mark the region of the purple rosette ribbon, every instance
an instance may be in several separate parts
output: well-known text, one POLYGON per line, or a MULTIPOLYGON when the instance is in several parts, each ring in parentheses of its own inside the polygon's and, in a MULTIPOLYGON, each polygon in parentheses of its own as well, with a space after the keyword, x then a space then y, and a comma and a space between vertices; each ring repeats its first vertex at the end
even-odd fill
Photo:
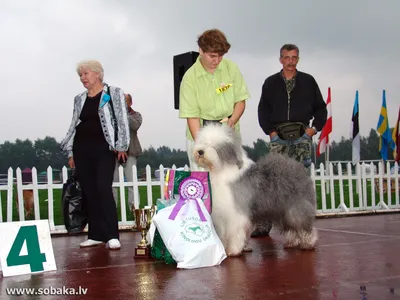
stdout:
POLYGON ((203 198, 205 192, 205 188, 200 180, 196 178, 192 177, 188 177, 183 180, 180 184, 179 189, 179 199, 175 205, 169 217, 170 220, 175 220, 175 219, 182 207, 187 201, 194 200, 196 204, 198 213, 201 221, 205 222, 207 220, 204 215, 202 210, 197 200, 202 201, 202 196, 203 198))

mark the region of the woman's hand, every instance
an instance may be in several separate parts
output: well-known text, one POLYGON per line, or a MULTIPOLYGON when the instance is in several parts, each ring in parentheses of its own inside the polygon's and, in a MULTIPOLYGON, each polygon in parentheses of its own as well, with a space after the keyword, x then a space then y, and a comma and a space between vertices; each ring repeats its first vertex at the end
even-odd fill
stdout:
POLYGON ((127 154, 126 152, 122 152, 118 151, 117 153, 117 157, 118 161, 123 161, 125 163, 127 159, 127 154))
POLYGON ((236 123, 237 122, 235 122, 230 118, 228 118, 227 123, 228 126, 232 128, 234 128, 236 123))
POLYGON ((70 157, 68 161, 68 164, 71 169, 74 169, 75 167, 75 165, 73 157, 70 157))

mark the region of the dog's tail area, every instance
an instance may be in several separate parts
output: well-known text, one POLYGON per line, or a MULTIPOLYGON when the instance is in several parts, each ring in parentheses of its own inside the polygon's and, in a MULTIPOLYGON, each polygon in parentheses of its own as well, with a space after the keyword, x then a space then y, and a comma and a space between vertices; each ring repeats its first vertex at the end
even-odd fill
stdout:
POLYGON ((303 202, 292 206, 287 212, 285 219, 285 230, 289 236, 287 244, 293 247, 298 247, 304 250, 310 250, 314 249, 318 239, 318 234, 317 230, 314 226, 315 216, 315 208, 312 203, 308 202, 303 202))
POLYGON ((285 224, 287 229, 296 230, 300 230, 311 233, 313 229, 313 226, 315 218, 316 210, 312 203, 303 201, 298 201, 300 202, 295 203, 290 207, 286 213, 285 220, 285 224))

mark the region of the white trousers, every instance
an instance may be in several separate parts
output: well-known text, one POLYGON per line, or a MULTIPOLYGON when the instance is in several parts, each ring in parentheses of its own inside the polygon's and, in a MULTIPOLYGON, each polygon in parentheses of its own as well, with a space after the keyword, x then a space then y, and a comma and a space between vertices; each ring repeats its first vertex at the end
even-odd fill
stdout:
MULTIPOLYGON (((137 158, 133 156, 128 156, 128 157, 123 169, 125 178, 126 178, 127 182, 133 182, 133 176, 132 167, 137 164, 137 158)), ((133 186, 129 187, 128 188, 128 197, 129 209, 130 211, 134 203, 134 199, 133 186)), ((119 171, 118 169, 120 165, 119 164, 117 160, 116 165, 114 172, 114 182, 119 182, 119 171)), ((113 193, 115 201, 117 202, 118 196, 118 192, 119 188, 113 188, 113 193)), ((138 201, 140 204, 140 193, 138 193, 139 197, 138 201)))

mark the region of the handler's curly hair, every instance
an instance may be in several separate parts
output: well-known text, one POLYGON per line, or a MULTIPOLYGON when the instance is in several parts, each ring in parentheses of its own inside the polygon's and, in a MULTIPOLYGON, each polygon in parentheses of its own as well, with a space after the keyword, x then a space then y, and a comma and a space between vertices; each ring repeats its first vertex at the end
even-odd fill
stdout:
POLYGON ((198 45, 203 52, 213 53, 217 53, 222 56, 228 52, 231 46, 226 37, 224 33, 218 29, 211 29, 206 31, 198 37, 198 42, 197 40, 198 45))

